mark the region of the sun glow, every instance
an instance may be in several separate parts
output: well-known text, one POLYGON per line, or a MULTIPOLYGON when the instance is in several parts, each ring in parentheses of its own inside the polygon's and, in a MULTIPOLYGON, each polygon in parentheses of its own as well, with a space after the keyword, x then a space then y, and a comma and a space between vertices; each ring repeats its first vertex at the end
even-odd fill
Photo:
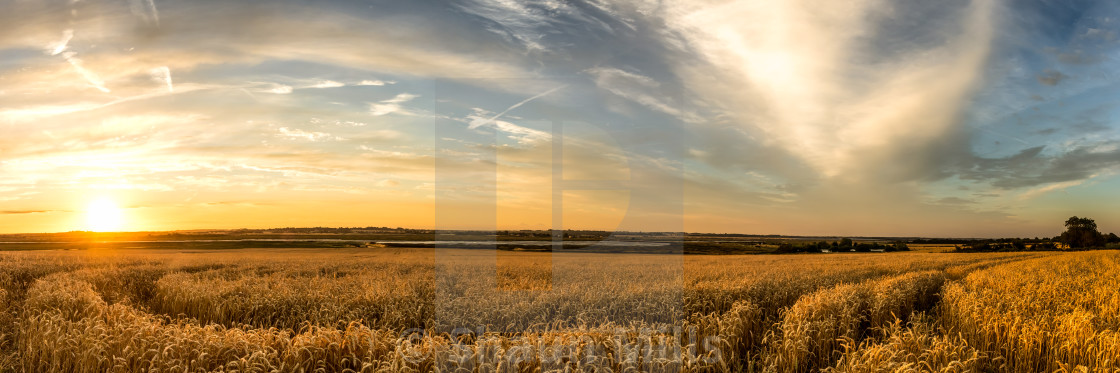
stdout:
POLYGON ((123 226, 123 213, 122 209, 118 207, 114 201, 102 198, 90 202, 87 208, 87 229, 91 231, 100 232, 107 232, 120 231, 123 226))

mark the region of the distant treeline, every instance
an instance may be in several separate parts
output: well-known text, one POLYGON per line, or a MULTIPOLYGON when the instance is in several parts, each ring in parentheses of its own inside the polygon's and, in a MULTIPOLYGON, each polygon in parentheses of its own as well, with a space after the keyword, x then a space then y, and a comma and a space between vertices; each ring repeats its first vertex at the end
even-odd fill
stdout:
POLYGON ((780 243, 776 252, 779 253, 802 253, 825 252, 884 252, 909 251, 910 249, 906 243, 902 242, 894 242, 889 244, 858 242, 854 242, 848 238, 844 238, 839 241, 824 241, 804 243, 780 243))
POLYGON ((382 227, 305 227, 301 228, 293 227, 286 227, 282 228, 256 229, 239 229, 230 231, 230 233, 237 234, 339 234, 362 233, 384 233, 388 232, 395 233, 420 234, 432 234, 433 230, 382 227))
POLYGON ((1089 250, 1112 249, 1120 249, 1120 238, 1113 234, 1108 234, 1103 242, 1090 246, 1071 246, 1068 242, 1064 242, 1060 236, 1052 239, 1032 239, 1012 238, 976 240, 957 245, 956 250, 966 252, 997 252, 1020 251, 1045 251, 1068 250, 1089 250))
POLYGON ((603 238, 615 235, 674 236, 682 237, 683 233, 675 232, 616 232, 597 230, 499 230, 495 231, 473 230, 448 230, 414 229, 395 227, 371 227, 291 227, 260 229, 238 229, 228 231, 233 234, 341 234, 364 233, 392 233, 415 234, 466 235, 490 235, 514 237, 549 237, 561 235, 565 238, 603 238))
POLYGON ((1012 238, 977 240, 971 240, 956 246, 957 251, 978 252, 1007 251, 1038 251, 1120 249, 1120 237, 1113 233, 1103 234, 1097 230, 1097 225, 1093 219, 1074 216, 1065 221, 1066 231, 1060 235, 1052 238, 1037 238, 1032 239, 1020 238, 1012 238))

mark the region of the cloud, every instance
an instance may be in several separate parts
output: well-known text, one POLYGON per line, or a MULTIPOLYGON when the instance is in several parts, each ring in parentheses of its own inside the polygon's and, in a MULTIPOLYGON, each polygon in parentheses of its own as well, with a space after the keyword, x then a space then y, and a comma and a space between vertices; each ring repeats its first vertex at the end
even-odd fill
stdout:
POLYGON ((14 215, 33 214, 46 213, 59 212, 61 211, 49 210, 3 210, 5 211, 0 211, 0 215, 14 215))
POLYGON ((293 92, 293 87, 285 85, 278 84, 274 84, 272 88, 265 91, 267 92, 277 94, 289 94, 293 92))
POLYGON ((365 131, 356 135, 350 136, 349 139, 357 141, 378 141, 399 140, 404 136, 401 131, 388 129, 381 130, 365 131))
POLYGON ((395 113, 406 114, 410 113, 408 111, 403 109, 401 105, 418 97, 418 95, 407 93, 400 93, 392 98, 380 101, 377 103, 370 104, 370 114, 377 116, 381 116, 395 113))
POLYGON ((665 97, 672 95, 660 90, 661 84, 649 77, 615 68, 607 67, 596 67, 584 71, 593 76, 597 86, 613 94, 654 110, 668 114, 690 123, 698 123, 703 120, 696 114, 682 110, 680 103, 674 103, 665 97))
POLYGON ((155 68, 150 71, 152 80, 156 81, 158 83, 166 85, 167 91, 170 93, 174 91, 174 89, 170 70, 166 65, 161 67, 155 68))
POLYGON ((1017 197, 1021 200, 1029 200, 1053 191, 1058 191, 1084 184, 1088 179, 1084 179, 1082 180, 1074 180, 1049 184, 1030 189, 1022 193, 1017 197))
MULTIPOLYGON (((66 105, 53 105, 37 106, 15 109, 0 110, 0 120, 11 122, 27 122, 65 115, 111 108, 125 104, 133 103, 168 96, 173 92, 159 91, 114 99, 103 103, 92 103, 84 102, 66 105)), ((179 90, 174 94, 180 94, 210 89, 214 87, 199 85, 181 85, 179 90)))
POLYGON ((693 51, 696 59, 679 61, 676 70, 690 90, 715 111, 713 116, 742 127, 753 136, 803 160, 820 177, 830 179, 897 181, 927 177, 929 154, 961 125, 959 117, 981 80, 992 48, 998 7, 994 0, 932 5, 915 2, 893 4, 872 0, 825 3, 797 0, 774 2, 755 1, 737 2, 711 1, 672 3, 666 11, 666 21, 693 51))
MULTIPOLYGON (((314 7, 298 1, 244 2, 132 0, 73 4, 74 16, 50 2, 15 2, 0 16, 3 65, 15 67, 0 77, 0 123, 16 124, 0 143, 6 171, 28 186, 70 193, 79 185, 237 193, 245 191, 362 191, 371 181, 412 185, 432 179, 434 159, 454 158, 450 172, 466 174, 498 164, 521 191, 539 189, 550 181, 531 173, 550 169, 549 132, 533 127, 557 112, 631 136, 627 149, 608 153, 600 143, 563 141, 581 161, 599 156, 646 168, 666 180, 683 173, 689 189, 688 209, 729 230, 770 229, 785 232, 809 224, 822 229, 902 225, 898 216, 972 223, 973 212, 1003 209, 990 200, 950 197, 923 189, 932 181, 1010 196, 1030 196, 1101 178, 1119 166, 1108 112, 1083 126, 1053 122, 1092 94, 1110 98, 1109 91, 1083 92, 1084 80, 1108 85, 1109 64, 1115 38, 1114 25, 1064 19, 1059 26, 1031 28, 1030 8, 996 0, 900 1, 643 1, 461 0, 446 8, 418 4, 374 4, 371 12, 344 4, 314 7), (463 142, 432 150, 429 121, 433 118, 461 123, 438 135, 463 142), (1004 126, 991 118, 1037 109, 1044 114, 1004 126), (415 93, 431 99, 443 113, 430 114, 415 93), (743 216, 743 210, 774 217, 774 223, 743 216), (383 87, 394 84, 409 92, 390 97, 383 87), (1048 35, 1019 38, 1018 26, 1048 35), (313 91, 344 86, 370 86, 366 89, 313 91), (799 221, 806 214, 822 217, 816 222, 799 221), (1038 76, 1048 66, 1060 75, 1038 76)), ((1088 10, 1082 13, 1103 19, 1111 13, 1088 10)))
POLYGON ((132 14, 138 17, 148 24, 159 25, 159 13, 153 0, 131 0, 130 5, 130 10, 132 14))
MULTIPOLYGON (((487 34, 470 25, 447 21, 442 13, 417 14, 402 7, 375 14, 356 14, 341 7, 318 8, 316 17, 305 17, 307 4, 282 0, 269 5, 201 0, 189 3, 160 3, 158 9, 154 1, 134 0, 129 2, 85 2, 70 7, 79 11, 76 16, 58 11, 51 4, 33 2, 14 4, 0 18, 0 23, 10 27, 0 38, 0 49, 23 48, 49 48, 48 54, 65 45, 59 41, 59 30, 73 29, 75 41, 81 33, 82 46, 90 46, 80 54, 88 71, 119 71, 124 63, 145 64, 143 71, 162 64, 176 71, 190 71, 202 65, 245 66, 271 61, 312 61, 324 65, 386 74, 474 80, 479 77, 528 77, 534 75, 522 65, 521 56, 511 51, 498 49, 484 54, 473 53, 472 49, 488 42, 480 37, 487 34), (175 18, 160 21, 159 14, 164 6, 175 18), (422 28, 398 14, 421 17, 422 28), (130 12, 136 16, 131 20, 119 16, 130 12), (257 22, 267 12, 268 22, 257 22)), ((517 91, 522 88, 514 83, 493 88, 517 91)), ((118 83, 106 75, 103 86, 112 87, 118 83)), ((66 50, 72 49, 74 43, 68 40, 66 50)), ((386 85, 395 82, 379 80, 386 85)))
POLYGON ((1049 86, 1054 86, 1058 84, 1070 76, 1066 75, 1059 71, 1051 69, 1047 69, 1041 74, 1036 77, 1039 83, 1049 86))
POLYGON ((513 42, 517 42, 529 50, 544 50, 541 39, 545 36, 538 31, 539 27, 546 24, 549 20, 546 12, 531 3, 527 2, 504 0, 477 0, 460 5, 460 9, 468 13, 490 20, 494 24, 486 29, 504 37, 513 42))
POLYGON ((347 85, 341 82, 326 80, 328 81, 322 81, 318 82, 311 86, 311 88, 332 88, 343 87, 347 85))
POLYGON ((621 29, 635 30, 634 20, 611 8, 632 8, 636 6, 625 2, 609 3, 593 1, 566 2, 562 1, 540 0, 514 1, 508 0, 465 0, 454 5, 458 10, 481 19, 481 28, 500 37, 507 43, 534 55, 543 55, 556 54, 563 48, 572 48, 569 38, 603 39, 615 34, 621 29))
POLYGON ((73 29, 65 29, 63 33, 62 39, 58 41, 47 46, 46 48, 49 54, 53 56, 61 53, 68 48, 68 44, 73 37, 74 33, 73 29))
POLYGON ((945 197, 934 201, 935 204, 950 205, 970 205, 978 203, 973 200, 956 197, 945 197))
POLYGON ((472 114, 466 116, 462 121, 468 124, 468 129, 473 129, 482 126, 487 126, 510 135, 522 144, 528 144, 551 140, 551 134, 546 132, 522 126, 506 121, 498 119, 494 120, 497 116, 486 110, 479 108, 474 108, 472 114))
POLYGON ((480 126, 488 124, 493 122, 507 113, 527 103, 540 98, 564 88, 566 86, 558 86, 545 91, 525 99, 507 108, 501 112, 486 120, 472 120, 468 128, 470 129, 474 129, 480 126))
POLYGON ((1054 183, 1073 183, 1069 186, 1094 177, 1104 171, 1120 169, 1120 142, 1113 142, 1079 145, 1063 153, 1048 155, 1044 152, 1045 146, 1027 148, 1014 155, 1002 158, 976 158, 962 165, 961 169, 955 171, 962 179, 988 183, 997 188, 1006 189, 1031 188, 1054 183))
POLYGON ((322 132, 306 131, 298 129, 290 129, 286 127, 280 127, 279 132, 280 136, 289 138, 300 139, 304 139, 310 141, 335 140, 341 140, 342 138, 331 134, 322 132))
POLYGON ((358 83, 355 85, 362 86, 381 86, 394 84, 396 83, 392 81, 372 80, 363 80, 358 83))

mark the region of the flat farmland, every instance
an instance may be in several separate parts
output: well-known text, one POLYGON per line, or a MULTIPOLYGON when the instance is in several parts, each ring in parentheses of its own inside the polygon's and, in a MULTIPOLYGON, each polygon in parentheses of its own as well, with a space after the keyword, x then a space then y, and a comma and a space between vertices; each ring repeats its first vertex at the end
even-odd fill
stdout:
POLYGON ((765 371, 776 372, 983 371, 1016 372, 1103 370, 1119 369, 1120 254, 1111 251, 1066 253, 900 253, 789 255, 688 255, 503 252, 465 249, 347 248, 196 250, 185 244, 179 249, 49 250, 0 252, 0 369, 7 371, 60 372, 229 371, 245 372, 422 371, 534 372, 543 371, 765 371))

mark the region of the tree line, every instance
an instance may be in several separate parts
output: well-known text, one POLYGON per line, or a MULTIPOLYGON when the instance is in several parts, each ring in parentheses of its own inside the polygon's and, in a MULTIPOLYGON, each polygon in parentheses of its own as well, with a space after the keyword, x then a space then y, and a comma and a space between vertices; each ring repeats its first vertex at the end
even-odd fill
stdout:
POLYGON ((1065 222, 1066 230, 1058 236, 1049 239, 1041 238, 1030 239, 1010 238, 971 241, 956 248, 961 251, 1041 251, 1064 250, 1120 249, 1120 237, 1113 233, 1104 234, 1099 231, 1096 221, 1090 218, 1073 216, 1065 222))
POLYGON ((898 241, 888 244, 876 243, 854 242, 849 238, 842 238, 841 240, 829 242, 825 241, 797 244, 785 242, 780 244, 776 251, 778 253, 799 253, 822 252, 885 252, 906 251, 910 250, 906 243, 898 241))

